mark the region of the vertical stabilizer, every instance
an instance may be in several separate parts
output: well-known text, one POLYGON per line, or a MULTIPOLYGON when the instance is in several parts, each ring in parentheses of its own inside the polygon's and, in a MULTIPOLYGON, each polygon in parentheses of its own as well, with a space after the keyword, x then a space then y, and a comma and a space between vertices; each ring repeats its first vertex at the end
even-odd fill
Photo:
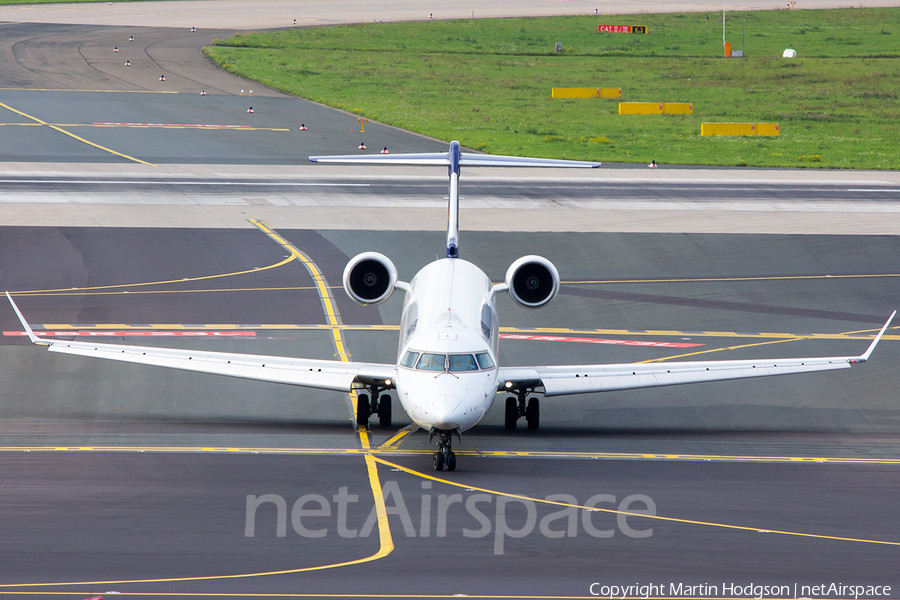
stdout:
POLYGON ((449 166, 448 221, 446 247, 446 258, 457 258, 459 255, 459 199, 458 195, 460 170, 460 147, 458 141, 453 141, 450 146, 449 157, 449 166))

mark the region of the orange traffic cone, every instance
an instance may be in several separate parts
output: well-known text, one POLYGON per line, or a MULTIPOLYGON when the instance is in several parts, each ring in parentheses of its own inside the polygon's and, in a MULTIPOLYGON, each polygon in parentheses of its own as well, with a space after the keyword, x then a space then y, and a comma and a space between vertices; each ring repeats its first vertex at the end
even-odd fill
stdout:
POLYGON ((246 111, 249 113, 254 113, 254 111, 252 107, 252 106, 246 111))
POLYGON ((307 126, 306 128, 305 124, 301 124, 301 126, 299 128, 300 131, 307 130, 307 126))
POLYGON ((358 149, 366 149, 364 142, 361 142, 359 146, 358 145, 358 149))
POLYGON ((114 52, 118 52, 118 48, 116 46, 114 49, 114 52))
POLYGON ((388 154, 389 152, 387 147, 384 147, 382 151, 381 150, 381 154, 388 154))

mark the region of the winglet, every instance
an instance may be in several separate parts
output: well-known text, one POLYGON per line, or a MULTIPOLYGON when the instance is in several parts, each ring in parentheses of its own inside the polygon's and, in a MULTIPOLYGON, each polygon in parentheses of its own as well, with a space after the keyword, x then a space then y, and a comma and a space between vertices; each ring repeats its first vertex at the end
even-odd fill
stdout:
POLYGON ((11 297, 10 293, 6 291, 6 295, 27 334, 30 340, 34 344, 47 346, 51 345, 49 342, 40 340, 34 333, 32 329, 27 322, 11 297))
POLYGON ((876 336, 864 354, 860 355, 860 356, 850 360, 851 363, 857 363, 866 362, 883 335, 886 331, 897 312, 896 309, 890 316, 887 321, 876 336))

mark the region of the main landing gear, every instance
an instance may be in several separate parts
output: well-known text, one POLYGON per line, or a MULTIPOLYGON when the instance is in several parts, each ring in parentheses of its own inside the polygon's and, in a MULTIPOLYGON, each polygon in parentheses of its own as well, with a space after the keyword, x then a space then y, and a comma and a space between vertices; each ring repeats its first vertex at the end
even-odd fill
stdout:
POLYGON ((453 431, 432 429, 429 435, 429 442, 437 434, 441 435, 438 444, 438 451, 434 453, 433 458, 434 471, 442 471, 446 465, 447 471, 454 471, 456 467, 456 455, 452 451, 452 436, 456 435, 461 442, 461 436, 458 429, 452 430, 453 431))
POLYGON ((535 397, 526 398, 530 390, 524 389, 518 389, 516 397, 510 396, 506 398, 505 413, 505 427, 508 429, 515 429, 519 418, 525 417, 528 429, 535 430, 539 429, 540 419, 540 410, 539 399, 535 397))
POLYGON ((390 427, 392 420, 392 400, 390 395, 384 394, 379 395, 380 391, 378 387, 370 387, 371 399, 369 394, 363 393, 358 394, 357 411, 357 421, 358 425, 368 425, 370 417, 374 414, 378 414, 379 424, 383 427, 390 427))

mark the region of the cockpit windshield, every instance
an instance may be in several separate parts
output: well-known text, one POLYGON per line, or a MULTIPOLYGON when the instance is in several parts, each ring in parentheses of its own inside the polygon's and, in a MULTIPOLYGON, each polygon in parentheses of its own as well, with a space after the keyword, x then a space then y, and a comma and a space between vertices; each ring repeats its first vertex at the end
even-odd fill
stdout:
POLYGON ((400 364, 405 367, 409 368, 413 368, 415 365, 418 357, 418 353, 413 351, 408 351, 401 360, 400 364))
POLYGON ((418 370, 444 371, 445 359, 445 354, 439 354, 425 353, 420 358, 416 367, 418 370))
POLYGON ((474 371, 479 369, 473 356, 469 354, 458 355, 452 354, 449 357, 449 371, 474 371))
POLYGON ((485 370, 493 368, 494 364, 490 357, 488 353, 480 353, 476 355, 476 359, 480 368, 485 370))
POLYGON ((469 354, 456 354, 420 353, 413 351, 407 351, 400 362, 400 365, 409 368, 414 368, 418 370, 437 371, 443 371, 447 370, 453 372, 487 370, 493 368, 494 364, 487 353, 469 354))

